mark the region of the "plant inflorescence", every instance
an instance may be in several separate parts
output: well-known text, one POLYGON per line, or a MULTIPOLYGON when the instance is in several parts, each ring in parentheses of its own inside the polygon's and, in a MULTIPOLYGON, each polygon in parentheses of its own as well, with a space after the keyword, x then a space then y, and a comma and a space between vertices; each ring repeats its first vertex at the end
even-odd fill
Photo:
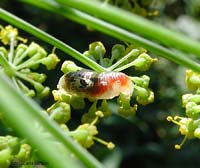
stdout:
POLYGON ((200 109, 200 74, 195 72, 191 70, 186 70, 186 75, 185 79, 188 89, 195 91, 195 93, 188 93, 183 95, 182 98, 182 104, 185 109, 185 117, 177 116, 174 117, 170 116, 167 117, 167 120, 179 126, 179 131, 181 135, 184 135, 184 138, 180 144, 176 144, 175 147, 177 149, 181 149, 181 148, 187 139, 196 138, 200 138, 200 121, 199 117, 200 109))
MULTIPOLYGON (((74 73, 76 78, 70 78, 69 82, 77 81, 80 83, 75 83, 75 88, 84 89, 88 87, 86 91, 96 92, 89 89, 94 87, 94 83, 101 83, 104 78, 103 83, 99 87, 101 93, 102 88, 109 87, 107 82, 111 80, 110 87, 106 93, 106 98, 102 98, 86 96, 82 96, 81 94, 74 94, 60 86, 60 82, 58 82, 58 89, 52 91, 55 102, 45 111, 52 120, 56 121, 62 130, 85 148, 91 147, 95 141, 105 145, 110 149, 114 148, 114 144, 106 141, 97 137, 98 132, 97 125, 100 119, 111 115, 112 111, 109 105, 109 99, 113 99, 118 109, 119 114, 126 117, 135 114, 138 105, 136 104, 146 105, 154 101, 154 93, 149 87, 150 78, 146 75, 139 76, 129 76, 120 72, 126 69, 130 69, 131 72, 136 70, 145 71, 149 69, 152 63, 157 60, 150 57, 145 49, 132 45, 127 45, 117 44, 113 46, 110 57, 105 56, 106 50, 104 46, 101 42, 94 42, 89 45, 89 50, 82 54, 105 68, 105 72, 96 72, 91 70, 87 70, 82 67, 78 66, 72 61, 64 61, 60 70, 65 74, 74 73), (68 122, 71 118, 71 112, 74 110, 86 111, 82 114, 81 124, 75 129, 71 131, 68 127, 68 122), (88 72, 92 74, 91 79, 87 77, 86 80, 81 74, 86 71, 86 76, 88 72), (131 103, 133 98, 136 99, 135 103, 131 103), (91 86, 91 81, 94 82, 91 86), (78 77, 76 73, 80 74, 78 77), (113 95, 115 91, 117 94, 113 95), (122 79, 125 81, 120 81, 122 79)), ((50 88, 42 85, 48 75, 37 72, 40 64, 45 66, 47 70, 54 69, 59 61, 60 61, 54 52, 47 54, 46 50, 38 44, 34 42, 27 44, 27 40, 18 35, 18 30, 9 25, 5 27, 1 26, 0 33, 0 38, 3 45, 0 48, 0 69, 14 84, 16 88, 20 90, 25 94, 30 97, 36 96, 40 98, 47 96, 50 92, 50 88)), ((5 167, 18 162, 22 163, 32 159, 31 152, 31 147, 22 139, 8 135, 1 137, 2 145, 0 152, 1 157, 0 161, 0 165, 5 167)), ((64 79, 64 85, 68 85, 66 83, 64 79)))

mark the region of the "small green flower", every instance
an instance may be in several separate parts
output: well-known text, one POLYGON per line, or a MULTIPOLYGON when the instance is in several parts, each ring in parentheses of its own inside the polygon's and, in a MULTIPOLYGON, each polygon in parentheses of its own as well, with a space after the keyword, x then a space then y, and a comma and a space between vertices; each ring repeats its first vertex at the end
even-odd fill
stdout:
POLYGON ((31 156, 30 157, 31 153, 31 146, 27 144, 21 144, 20 149, 17 155, 15 155, 15 158, 22 163, 28 161, 29 160, 31 156))
POLYGON ((120 114, 126 117, 129 116, 131 116, 135 114, 137 110, 137 106, 136 104, 132 107, 131 108, 130 102, 130 98, 126 98, 128 97, 122 94, 120 94, 120 95, 117 100, 117 101, 120 106, 118 110, 119 114, 120 114))
POLYGON ((185 109, 186 107, 186 115, 191 118, 195 119, 198 118, 200 111, 200 105, 198 105, 194 102, 189 102, 187 103, 185 109))
POLYGON ((15 28, 14 28, 10 25, 6 26, 5 28, 1 26, 0 29, 0 38, 1 40, 4 45, 8 45, 11 41, 12 40, 20 40, 24 42, 28 41, 27 40, 22 38, 18 36, 18 30, 15 28))
POLYGON ((92 59, 98 62, 98 61, 102 61, 103 58, 106 52, 104 45, 100 42, 94 42, 89 45, 89 50, 84 52, 83 54, 86 56, 87 56, 92 59))
POLYGON ((57 64, 60 60, 56 55, 55 53, 52 53, 50 54, 46 57, 41 60, 41 63, 46 66, 46 67, 48 70, 55 69, 55 68, 57 64))
POLYGON ((152 63, 157 61, 157 60, 155 57, 154 59, 150 57, 147 53, 144 53, 140 54, 138 58, 133 61, 133 65, 134 65, 136 70, 145 71, 149 69, 152 63))
POLYGON ((63 73, 71 72, 80 70, 83 69, 79 67, 72 61, 64 61, 62 65, 61 70, 63 73))
POLYGON ((94 141, 96 141, 105 145, 109 148, 107 149, 112 149, 114 148, 114 144, 111 142, 107 142, 101 139, 96 137, 96 136, 98 133, 97 127, 95 125, 100 117, 103 117, 103 113, 100 111, 98 111, 94 114, 96 114, 96 118, 89 124, 90 123, 85 123, 79 126, 78 127, 76 130, 72 131, 69 132, 69 136, 70 135, 79 143, 83 146, 87 148, 91 147, 94 143, 94 141))
POLYGON ((64 91, 65 90, 53 90, 52 93, 55 101, 57 101, 64 102, 69 104, 70 102, 70 100, 72 96, 64 91))
POLYGON ((25 144, 16 137, 14 137, 9 135, 7 136, 0 136, 0 167, 3 168, 7 168, 11 165, 12 161, 20 161, 22 163, 29 160, 30 159, 30 155, 31 149, 29 145, 27 144, 25 144))
POLYGON ((137 95, 136 99, 139 104, 143 105, 143 106, 153 102, 154 100, 154 92, 149 89, 143 88, 135 85, 135 90, 137 91, 137 95))
POLYGON ((200 74, 197 73, 191 70, 186 70, 186 75, 185 80, 188 88, 192 90, 195 90, 199 88, 200 86, 200 74))
POLYGON ((181 148, 185 142, 188 138, 194 138, 194 131, 195 131, 197 127, 195 123, 194 125, 195 121, 189 118, 187 118, 176 116, 174 118, 170 116, 168 116, 167 119, 168 121, 172 122, 177 125, 179 126, 179 130, 182 136, 183 135, 185 136, 181 143, 180 144, 176 144, 175 147, 175 149, 181 149, 181 148))
POLYGON ((42 64, 45 65, 48 70, 54 69, 59 61, 58 57, 53 53, 48 55, 44 48, 37 44, 33 42, 28 45, 24 44, 17 44, 18 40, 25 41, 18 36, 18 30, 10 26, 4 27, 6 28, 1 27, 0 36, 1 41, 5 45, 9 45, 10 47, 8 51, 5 47, 0 47, 0 68, 7 76, 11 78, 17 88, 23 91, 27 95, 31 97, 36 95, 41 98, 47 96, 49 93, 50 89, 42 84, 46 80, 46 75, 38 72, 33 72, 33 70, 37 69, 41 63, 42 64), (31 84, 33 88, 29 88, 31 84))
POLYGON ((10 148, 6 148, 0 151, 0 167, 5 168, 9 168, 11 162, 13 158, 12 151, 10 148))
POLYGON ((66 103, 62 102, 57 102, 55 103, 50 107, 47 109, 47 111, 49 114, 51 119, 55 120, 56 122, 60 124, 65 123, 71 118, 71 114, 70 105, 66 103))

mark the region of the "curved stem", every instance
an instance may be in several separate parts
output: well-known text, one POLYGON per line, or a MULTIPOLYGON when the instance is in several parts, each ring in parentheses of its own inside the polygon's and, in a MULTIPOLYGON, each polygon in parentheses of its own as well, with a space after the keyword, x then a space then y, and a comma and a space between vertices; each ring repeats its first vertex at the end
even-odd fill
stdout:
POLYGON ((176 52, 173 50, 168 49, 160 45, 129 32, 128 31, 116 26, 104 21, 77 10, 72 8, 66 7, 66 5, 61 6, 57 3, 53 1, 55 3, 49 3, 49 1, 45 0, 39 0, 40 3, 37 2, 32 0, 24 0, 22 1, 36 6, 61 15, 69 19, 77 22, 81 24, 86 25, 94 29, 104 33, 121 40, 124 41, 139 45, 156 54, 177 63, 178 64, 182 65, 194 70, 195 71, 200 72, 200 66, 197 62, 197 61, 193 60, 186 55, 182 53, 178 52, 176 52))
POLYGON ((26 31, 35 36, 60 49, 64 52, 68 54, 78 60, 92 69, 100 72, 105 71, 105 69, 101 66, 87 57, 82 54, 61 41, 46 33, 32 25, 17 17, 8 12, 1 8, 0 9, 0 18, 5 21, 9 22, 9 23, 14 25, 25 31, 26 31))
POLYGON ((200 43, 184 35, 177 32, 172 31, 156 23, 157 22, 150 21, 144 18, 134 14, 118 8, 107 4, 96 1, 90 0, 57 0, 55 1, 59 2, 64 5, 78 9, 86 13, 92 14, 109 22, 124 28, 133 32, 135 32, 150 39, 153 39, 167 46, 175 47, 183 50, 184 51, 195 54, 196 56, 200 57, 200 43))
POLYGON ((32 100, 16 90, 8 79, 3 73, 0 73, 0 100, 1 113, 5 122, 11 126, 18 134, 27 139, 30 144, 38 151, 39 156, 43 161, 48 162, 48 167, 56 168, 60 167, 64 167, 68 168, 75 167, 79 168, 81 164, 77 165, 77 160, 72 159, 75 157, 70 157, 72 153, 89 168, 103 168, 103 166, 90 154, 78 144, 71 139, 56 123, 49 119, 40 107, 32 100))
POLYGON ((137 56, 139 54, 139 50, 138 49, 134 49, 131 51, 126 55, 114 64, 110 67, 107 69, 110 71, 112 71, 121 64, 128 59, 128 58, 137 56))

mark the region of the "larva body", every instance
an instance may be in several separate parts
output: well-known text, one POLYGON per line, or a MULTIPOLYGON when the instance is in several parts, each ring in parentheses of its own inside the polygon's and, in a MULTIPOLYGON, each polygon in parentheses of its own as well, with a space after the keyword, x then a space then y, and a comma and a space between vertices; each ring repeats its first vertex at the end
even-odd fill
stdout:
POLYGON ((129 97, 132 95, 133 91, 133 84, 129 78, 128 76, 123 73, 119 72, 105 72, 99 73, 91 71, 85 70, 80 70, 82 71, 70 72, 69 72, 62 76, 58 84, 58 89, 63 89, 69 93, 73 95, 79 95, 83 97, 91 98, 96 99, 112 99, 112 98, 117 96, 121 93, 129 97))

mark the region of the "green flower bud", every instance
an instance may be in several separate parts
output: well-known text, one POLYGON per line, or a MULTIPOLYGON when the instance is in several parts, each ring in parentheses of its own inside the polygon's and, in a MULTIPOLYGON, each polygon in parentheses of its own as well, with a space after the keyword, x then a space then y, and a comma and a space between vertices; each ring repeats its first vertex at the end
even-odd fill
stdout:
POLYGON ((68 94, 63 90, 53 90, 52 93, 54 97, 54 100, 57 101, 62 101, 69 104, 70 102, 70 100, 72 96, 69 94, 68 94))
POLYGON ((130 77, 130 78, 134 83, 134 84, 143 88, 148 88, 149 87, 149 83, 150 79, 147 75, 144 75, 140 77, 130 77))
POLYGON ((126 117, 130 116, 135 115, 135 114, 137 110, 137 106, 136 103, 133 107, 125 108, 123 106, 119 107, 118 112, 119 114, 125 116, 126 117))
POLYGON ((37 93, 41 93, 44 89, 44 87, 41 83, 35 82, 34 81, 33 85, 35 89, 37 92, 37 93))
POLYGON ((103 100, 99 109, 99 110, 103 112, 104 116, 107 117, 111 115, 112 113, 110 109, 106 100, 103 100))
POLYGON ((47 56, 49 57, 47 57, 43 59, 42 59, 41 63, 45 65, 48 70, 55 69, 56 66, 60 60, 56 55, 57 54, 52 53, 47 56))
POLYGON ((37 53, 40 47, 37 43, 33 42, 31 42, 31 43, 26 50, 27 55, 30 57, 31 57, 37 53))
POLYGON ((117 102, 120 106, 118 110, 118 113, 126 117, 133 115, 134 115, 137 110, 137 105, 134 105, 132 108, 130 105, 130 98, 126 98, 128 97, 122 94, 120 94, 119 98, 118 96, 117 102))
POLYGON ((194 137, 195 137, 200 139, 200 128, 196 128, 194 132, 194 137))
POLYGON ((25 73, 28 78, 38 82, 41 83, 43 83, 46 79, 47 78, 46 74, 34 72, 29 71, 27 72, 23 70, 21 72, 25 73))
POLYGON ((0 34, 0 38, 1 36, 0 40, 1 38, 2 43, 6 45, 9 44, 11 39, 17 39, 18 34, 18 30, 15 28, 14 28, 10 25, 6 26, 6 27, 1 29, 0 34))
POLYGON ((182 96, 182 104, 184 108, 189 101, 190 101, 193 96, 193 94, 185 94, 183 95, 182 96))
POLYGON ((49 108, 47 110, 50 114, 50 118, 54 120, 58 123, 60 124, 65 123, 71 118, 71 114, 70 105, 66 103, 62 102, 58 102, 54 104, 49 108))
POLYGON ((117 103, 122 106, 123 106, 124 109, 129 109, 130 107, 130 98, 123 94, 120 94, 120 95, 117 100, 117 103))
POLYGON ((15 155, 15 158, 19 160, 20 162, 24 162, 29 160, 30 158, 31 150, 31 146, 27 144, 22 144, 20 147, 20 149, 17 155, 15 155))
POLYGON ((186 70, 186 78, 185 79, 188 89, 195 90, 200 87, 200 74, 197 73, 191 70, 186 70))
POLYGON ((194 126, 194 123, 192 119, 190 118, 182 118, 179 122, 180 127, 179 128, 180 133, 183 135, 187 135, 188 138, 193 138, 194 132, 194 131, 196 128, 196 126, 194 126))
POLYGON ((62 63, 61 71, 64 73, 76 71, 83 69, 82 68, 77 66, 73 61, 64 61, 63 65, 62 63))
POLYGON ((85 107, 85 103, 84 98, 76 96, 72 96, 70 100, 70 103, 73 108, 78 110, 79 109, 83 109, 85 107))
POLYGON ((89 47, 89 51, 82 53, 87 56, 92 57, 97 61, 98 61, 105 55, 106 51, 104 45, 100 42, 94 42, 90 44, 89 47))
POLYGON ((148 70, 153 62, 157 61, 157 59, 155 59, 151 58, 148 54, 144 53, 140 54, 138 58, 134 60, 134 63, 135 69, 139 70, 144 71, 148 70))
POLYGON ((12 148, 13 152, 14 151, 18 150, 18 145, 19 143, 18 138, 11 136, 0 136, 0 150, 4 149, 8 147, 8 148, 12 148))
POLYGON ((71 131, 70 134, 75 140, 83 146, 87 148, 88 148, 94 144, 93 136, 94 137, 97 133, 98 135, 98 132, 96 126, 88 124, 87 122, 86 124, 80 125, 75 131, 71 131))
POLYGON ((50 92, 50 88, 48 87, 44 87, 44 89, 40 92, 37 93, 38 97, 41 98, 48 96, 50 92))
POLYGON ((112 52, 111 63, 115 60, 119 60, 121 58, 125 55, 125 49, 124 45, 118 44, 117 44, 113 46, 112 49, 111 54, 112 52))
POLYGON ((12 158, 13 160, 13 155, 11 154, 12 152, 10 148, 7 148, 0 151, 0 167, 3 168, 9 168, 12 158))
POLYGON ((142 105, 144 106, 148 104, 153 102, 154 100, 154 92, 153 92, 149 89, 143 89, 145 90, 141 89, 138 93, 137 97, 136 98, 137 102, 142 105))
POLYGON ((197 118, 200 112, 200 105, 198 105, 194 102, 188 102, 186 105, 186 115, 191 118, 197 118))
POLYGON ((19 44, 16 49, 15 52, 15 59, 19 58, 28 48, 28 46, 24 44, 19 44))
POLYGON ((33 90, 29 90, 26 92, 25 90, 21 90, 24 91, 25 94, 29 97, 34 97, 35 95, 35 91, 33 90))
POLYGON ((109 58, 102 58, 104 59, 100 59, 100 65, 104 67, 110 67, 112 64, 109 58))
POLYGON ((6 136, 8 144, 8 147, 12 148, 12 150, 15 154, 16 150, 17 152, 19 148, 19 141, 17 137, 7 136, 6 136))
POLYGON ((29 57, 33 57, 34 55, 38 53, 38 54, 40 57, 41 58, 46 57, 47 53, 41 46, 36 43, 32 42, 29 46, 27 50, 29 57))

